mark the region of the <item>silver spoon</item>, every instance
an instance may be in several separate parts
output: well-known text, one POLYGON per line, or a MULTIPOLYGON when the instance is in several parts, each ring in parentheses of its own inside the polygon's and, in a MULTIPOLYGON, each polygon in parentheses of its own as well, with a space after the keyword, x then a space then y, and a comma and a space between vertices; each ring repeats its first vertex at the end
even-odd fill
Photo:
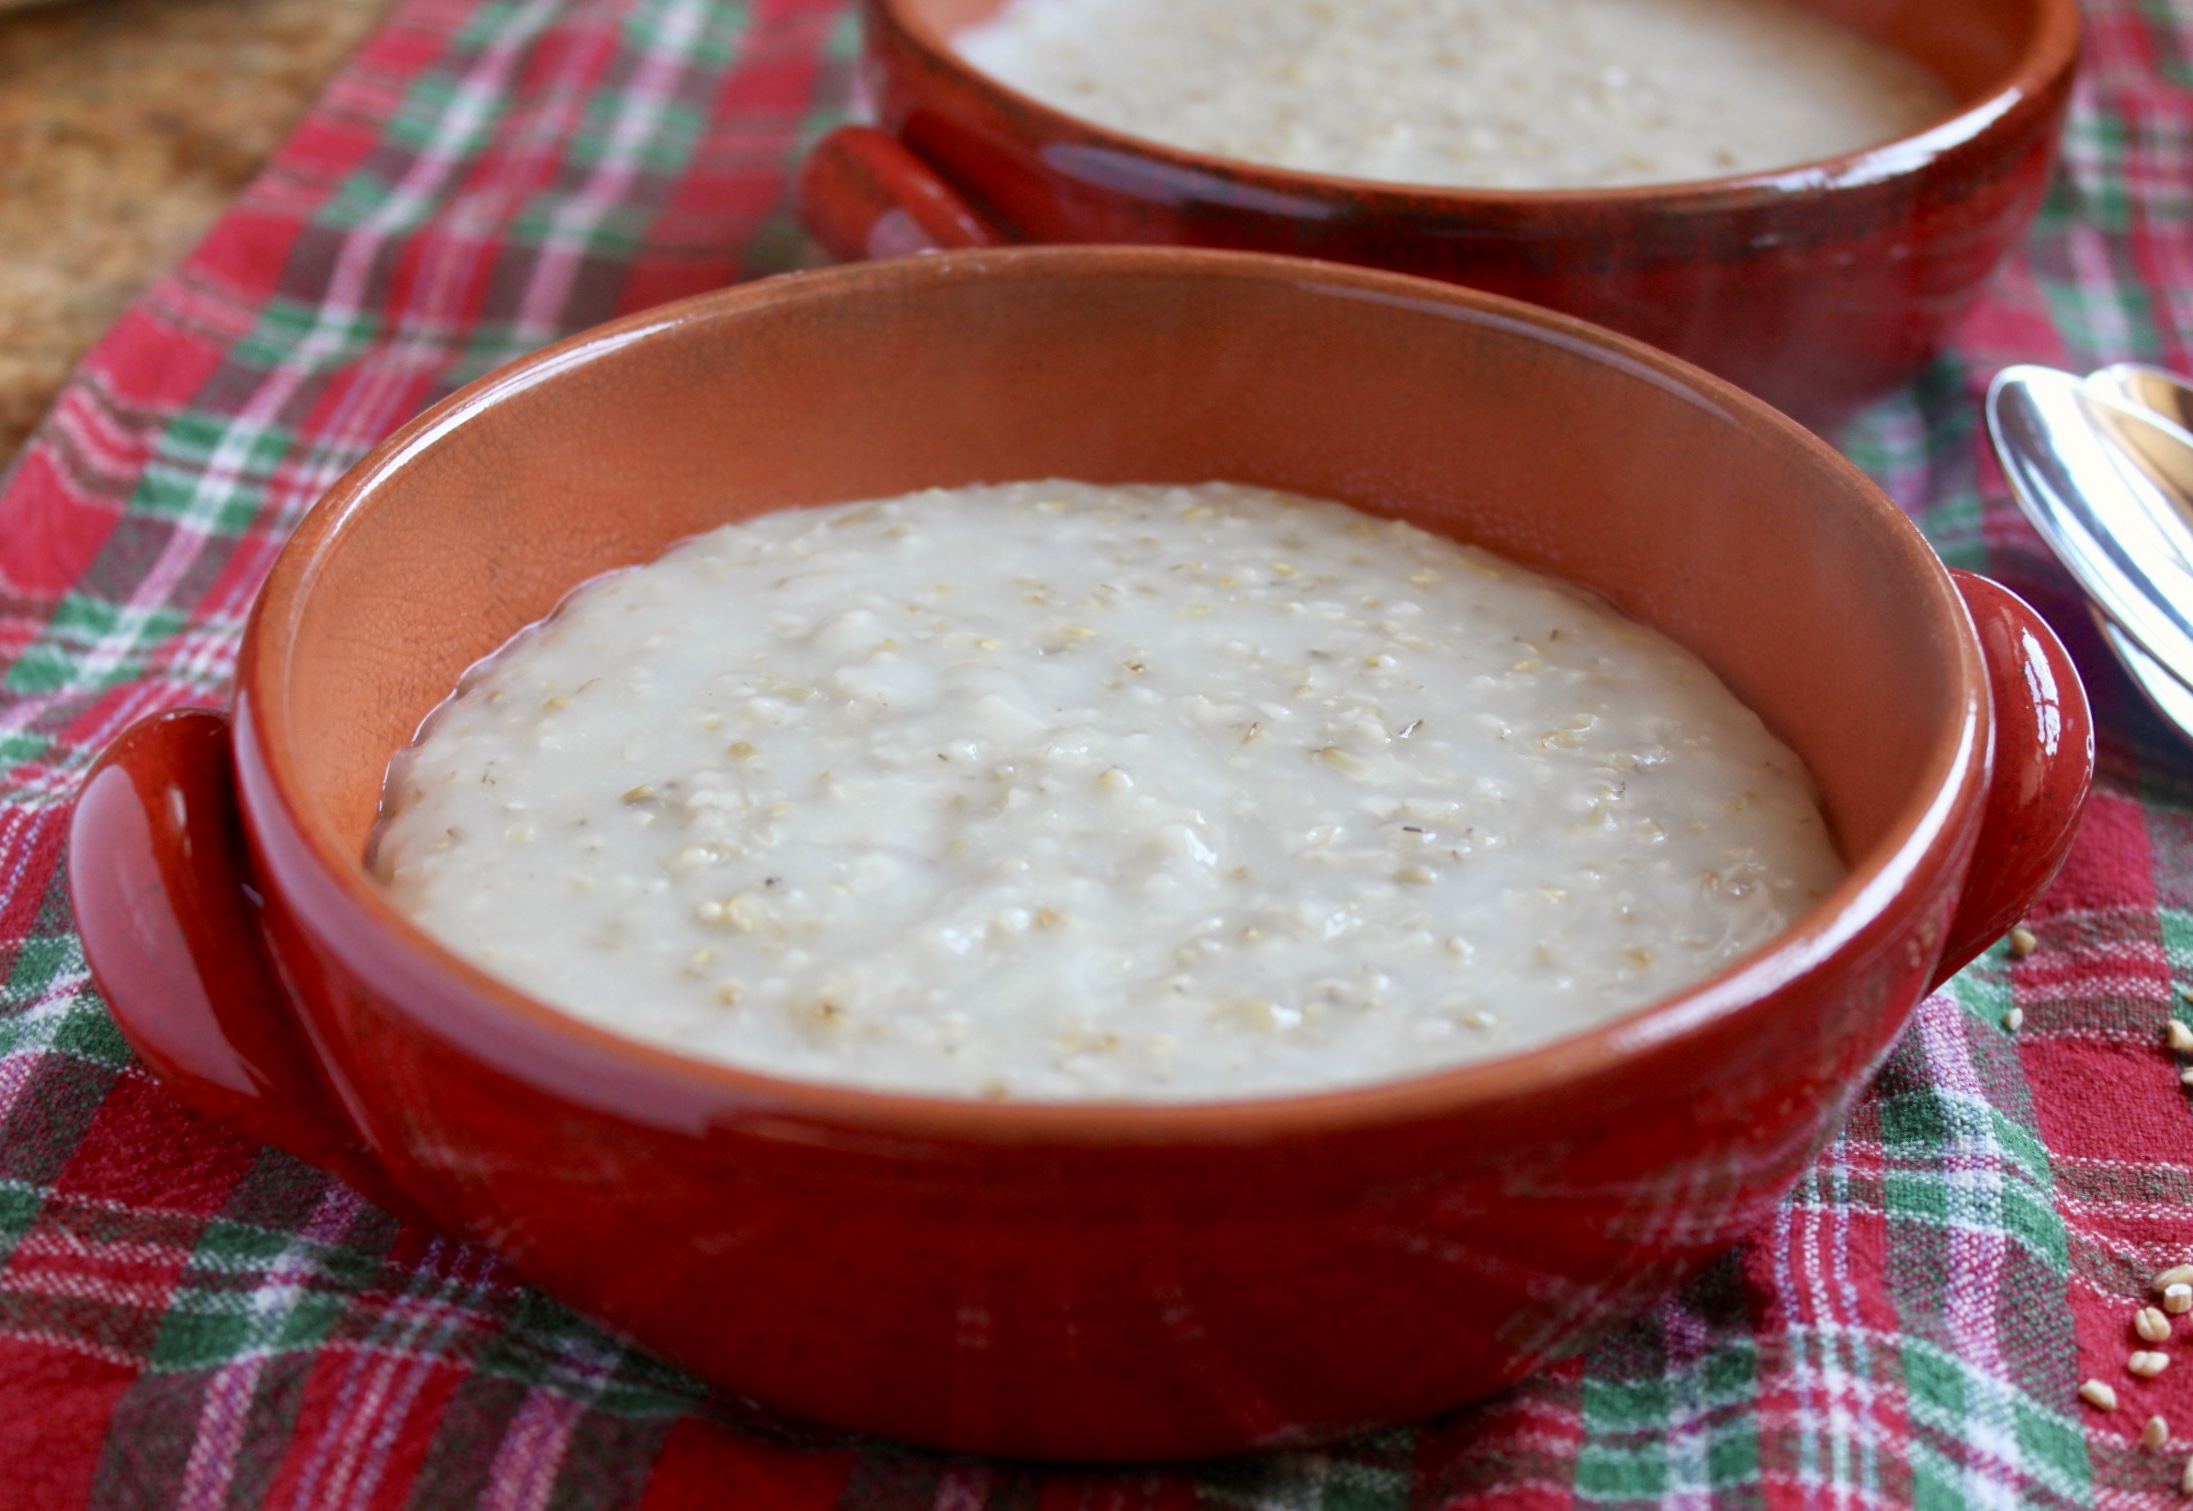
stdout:
POLYGON ((2128 362, 2113 364, 2088 375, 2085 382, 2090 389, 2134 407, 2145 409, 2176 426, 2193 444, 2193 385, 2170 371, 2150 364, 2128 362))
POLYGON ((2102 402, 2088 405, 2088 419, 2110 444, 2110 456, 2121 478, 2131 487, 2170 548, 2173 564, 2193 582, 2193 436, 2171 419, 2118 396, 2107 383, 2091 377, 2081 386, 2102 402))
POLYGON ((2152 708, 2189 741, 2193 741, 2193 689, 2149 655, 2097 606, 2089 604, 2089 612, 2110 648, 2152 708))
POLYGON ((2017 367, 1999 374, 1989 390, 1987 410, 1991 435, 2021 509, 2092 600, 2104 639, 2156 711, 2193 742, 2193 690, 2181 674, 2193 671, 2193 441, 2177 425, 2116 396, 2118 368, 2096 384, 2047 368, 2017 367))
MULTIPOLYGON (((2021 509, 2093 600, 2153 657, 2180 674, 2193 674, 2193 523, 2178 514, 2161 458, 2182 448, 2167 428, 2148 413, 2094 395, 2073 375, 2043 368, 2013 367, 1996 376, 1988 397, 1989 428, 2021 509)), ((2192 477, 2193 456, 2185 457, 2192 477)))
MULTIPOLYGON (((2193 454, 2193 384, 2168 370, 2148 364, 2127 362, 2110 365, 2086 376, 2085 386, 2104 397, 2151 412, 2182 440, 2183 449, 2170 453, 2180 461, 2193 454)), ((2092 604, 2090 610, 2107 643, 2155 710, 2193 740, 2193 687, 2150 656, 2092 604)), ((2193 524, 2181 465, 2166 465, 2163 469, 2175 485, 2168 490, 2179 518, 2193 524)))

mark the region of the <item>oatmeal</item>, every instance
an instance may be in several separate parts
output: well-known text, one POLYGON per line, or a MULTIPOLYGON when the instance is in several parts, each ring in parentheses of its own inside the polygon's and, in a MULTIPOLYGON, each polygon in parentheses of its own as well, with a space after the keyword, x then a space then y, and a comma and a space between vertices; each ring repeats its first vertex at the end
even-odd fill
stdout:
POLYGON ((1009 86, 1079 118, 1167 145, 1291 169, 1415 184, 1521 189, 1606 187, 1692 180, 1771 170, 1862 148, 1915 131, 1952 109, 1948 90, 1922 66, 1791 0, 1011 0, 997 15, 951 39, 967 61, 1009 86))
POLYGON ((684 542, 653 563, 596 579, 474 671, 392 769, 372 864, 397 904, 454 950, 582 1019, 687 1053, 786 1076, 951 1095, 1047 1099, 1210 1100, 1360 1084, 1540 1045, 1678 990, 1766 943, 1843 874, 1802 764, 1691 655, 1580 591, 1402 523, 1244 485, 1109 487, 1042 481, 771 514, 684 542))

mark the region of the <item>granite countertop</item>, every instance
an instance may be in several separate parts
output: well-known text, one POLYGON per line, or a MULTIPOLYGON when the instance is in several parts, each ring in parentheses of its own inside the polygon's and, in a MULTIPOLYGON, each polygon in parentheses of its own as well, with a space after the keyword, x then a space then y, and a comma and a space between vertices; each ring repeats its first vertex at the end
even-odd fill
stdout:
POLYGON ((144 286, 185 254, 273 151, 333 72, 386 10, 391 0, 75 0, 20 10, 0 0, 0 471, 43 415, 70 369, 144 286))

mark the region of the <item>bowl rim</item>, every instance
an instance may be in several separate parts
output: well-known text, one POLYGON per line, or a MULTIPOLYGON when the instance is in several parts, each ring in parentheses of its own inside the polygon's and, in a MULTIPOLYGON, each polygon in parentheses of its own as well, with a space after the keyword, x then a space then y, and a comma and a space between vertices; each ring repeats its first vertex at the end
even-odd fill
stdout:
POLYGON ((874 22, 880 17, 925 66, 1011 109, 1037 127, 1041 140, 1097 148, 1268 194, 1361 201, 1368 208, 1551 210, 1727 212, 1758 203, 1880 183, 1919 171, 1974 141, 2070 76, 2080 55, 2078 0, 2035 0, 2037 26, 2007 72, 1983 91, 1910 132, 1847 152, 1751 173, 1624 186, 1525 189, 1429 184, 1315 172, 1198 152, 1124 132, 1057 108, 996 79, 962 58, 941 33, 910 9, 916 0, 864 0, 863 62, 875 56, 874 22))
MULTIPOLYGON (((1731 384, 1639 341, 1533 304, 1409 275, 1277 255, 1186 248, 1034 246, 953 252, 789 274, 699 295, 580 331, 477 379, 431 406, 360 458, 309 511, 279 553, 246 624, 235 684, 238 801, 263 882, 278 894, 304 934, 335 954, 414 1029, 539 1083, 544 1047, 561 1062, 664 1093, 662 1104, 617 1096, 616 1113, 683 1127, 766 1108, 778 1118, 950 1144, 1084 1146, 1215 1144, 1412 1122, 1480 1106, 1515 1104, 1622 1069, 1663 1046, 1755 1009, 1867 937, 1898 928, 1898 899, 1932 891, 1977 826, 1989 764, 1991 716, 1984 659, 1962 599, 1933 548, 1885 494, 1821 438, 1731 384), (1444 304, 1474 319, 1591 355, 1768 429, 1816 463, 1849 475, 1931 601, 1955 694, 1908 795, 1882 837, 1825 898, 1771 942, 1692 986, 1598 1025, 1517 1053, 1374 1082, 1274 1095, 1195 1101, 998 1101, 800 1080, 700 1058, 613 1031, 546 1002, 468 962, 399 912, 308 797, 293 746, 279 736, 287 701, 288 637, 324 567, 340 552, 351 525, 400 479, 409 460, 507 399, 629 346, 787 306, 1010 273, 1019 267, 1032 277, 1151 273, 1336 287, 1378 298, 1444 304), (422 983, 436 991, 436 1019, 404 996, 422 983)), ((568 1075, 554 1077, 568 1099, 591 1100, 568 1075)))

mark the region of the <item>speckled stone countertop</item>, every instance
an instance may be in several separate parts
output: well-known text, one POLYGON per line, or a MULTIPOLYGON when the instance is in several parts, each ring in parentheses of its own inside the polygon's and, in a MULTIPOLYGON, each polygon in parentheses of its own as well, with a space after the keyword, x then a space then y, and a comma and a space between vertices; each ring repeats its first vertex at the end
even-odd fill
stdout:
POLYGON ((0 0, 0 470, 12 459, 74 364, 145 285, 186 253, 270 154, 329 77, 386 10, 391 0, 74 0, 19 10, 0 0))

